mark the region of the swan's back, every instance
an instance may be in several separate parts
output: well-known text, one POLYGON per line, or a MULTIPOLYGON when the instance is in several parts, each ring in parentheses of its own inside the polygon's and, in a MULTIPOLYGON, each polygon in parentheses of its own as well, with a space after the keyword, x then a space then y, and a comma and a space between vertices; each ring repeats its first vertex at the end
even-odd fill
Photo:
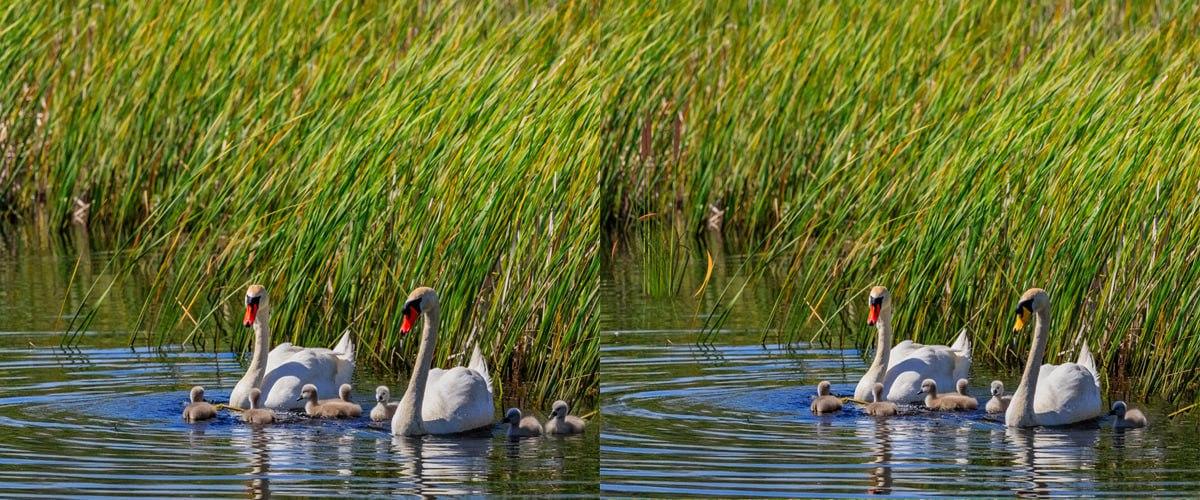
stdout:
POLYGON ((435 369, 431 370, 427 382, 422 409, 422 417, 426 432, 433 434, 452 434, 491 426, 493 422, 494 410, 489 384, 480 373, 469 368, 460 366, 445 370, 435 369))
POLYGON ((1099 387, 1094 373, 1085 366, 1075 363, 1065 363, 1061 365, 1043 364, 1040 371, 1033 405, 1038 424, 1048 426, 1065 425, 1089 420, 1103 416, 1105 412, 1099 387))
POLYGON ((924 396, 921 392, 921 382, 927 378, 934 379, 939 387, 954 387, 958 377, 959 364, 955 353, 945 346, 923 346, 910 352, 908 356, 895 363, 890 363, 884 382, 887 400, 898 403, 914 403, 924 401, 924 396))

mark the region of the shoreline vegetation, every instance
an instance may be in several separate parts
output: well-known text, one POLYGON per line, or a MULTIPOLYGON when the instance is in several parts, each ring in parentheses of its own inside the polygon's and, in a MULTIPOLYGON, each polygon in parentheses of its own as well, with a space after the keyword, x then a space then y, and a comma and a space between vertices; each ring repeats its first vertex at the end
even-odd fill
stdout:
MULTIPOLYGON (((494 371, 499 395, 537 405, 567 398, 584 413, 597 406, 599 350, 596 288, 584 284, 597 282, 599 142, 577 131, 602 128, 604 112, 590 86, 602 61, 591 45, 597 33, 584 8, 562 3, 529 8, 425 2, 403 6, 316 2, 306 9, 287 2, 212 4, 15 1, 0 8, 0 69, 0 212, 10 225, 40 220, 54 231, 82 225, 114 236, 122 267, 148 268, 149 295, 133 331, 149 332, 130 343, 155 345, 201 336, 229 341, 235 351, 246 352, 252 336, 239 325, 241 293, 250 282, 264 283, 273 293, 277 341, 327 347, 348 327, 360 346, 359 360, 405 372, 418 343, 399 334, 403 298, 417 285, 433 286, 442 297, 444 334, 437 345, 436 362, 464 363, 473 341, 479 341, 494 371)), ((84 307, 100 310, 108 288, 95 287, 84 307)))
MULTIPOLYGON (((766 262, 746 271, 750 276, 779 265, 781 286, 768 330, 779 332, 784 342, 803 341, 824 324, 866 346, 872 331, 842 327, 863 323, 867 287, 886 284, 896 298, 896 335, 928 343, 948 343, 964 326, 971 331, 978 361, 1017 367, 1030 349, 1029 335, 1012 333, 1013 310, 1020 292, 1035 285, 1046 288, 1055 302, 1047 363, 1065 361, 1082 338, 1089 342, 1108 387, 1134 398, 1151 395, 1186 404, 1200 396, 1200 339, 1192 319, 1200 303, 1200 217, 1198 69, 1200 13, 1196 4, 1168 2, 1143 8, 1115 2, 855 3, 800 2, 793 4, 751 3, 725 10, 698 3, 629 15, 614 38, 630 37, 614 66, 630 66, 616 87, 616 126, 606 129, 607 150, 601 178, 601 226, 615 241, 639 238, 647 224, 678 228, 680 242, 721 234, 731 253, 751 253, 766 262)), ((655 283, 672 283, 669 267, 655 283)))

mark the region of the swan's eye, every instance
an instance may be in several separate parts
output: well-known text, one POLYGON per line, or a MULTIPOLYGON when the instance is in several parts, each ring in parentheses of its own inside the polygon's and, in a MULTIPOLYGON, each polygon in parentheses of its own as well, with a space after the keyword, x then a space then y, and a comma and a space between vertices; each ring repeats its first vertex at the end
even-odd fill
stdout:
POLYGON ((870 305, 874 306, 878 306, 882 304, 883 298, 884 297, 871 297, 869 300, 870 305))
POLYGON ((259 305, 262 296, 247 296, 245 300, 246 306, 259 305))

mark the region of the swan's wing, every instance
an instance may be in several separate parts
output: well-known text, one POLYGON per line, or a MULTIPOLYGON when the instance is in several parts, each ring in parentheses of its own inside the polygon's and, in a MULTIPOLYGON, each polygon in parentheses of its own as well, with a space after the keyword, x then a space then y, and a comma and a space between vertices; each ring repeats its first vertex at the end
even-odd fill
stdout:
POLYGON ((950 347, 950 351, 955 351, 958 356, 965 358, 969 361, 971 357, 971 344, 965 326, 960 332, 954 343, 950 347))
POLYGON ((486 383, 488 393, 493 395, 493 388, 487 364, 481 353, 480 347, 476 344, 473 350, 470 362, 468 366, 469 369, 478 373, 486 383))
POLYGON ((319 398, 335 398, 340 385, 338 377, 338 358, 328 349, 309 349, 297 348, 287 360, 267 372, 263 380, 262 390, 264 397, 264 406, 273 409, 294 409, 303 407, 303 402, 296 401, 304 384, 316 384, 319 398))
POLYGON ((889 353, 889 357, 888 370, 910 356, 916 351, 923 347, 923 345, 915 343, 909 340, 905 340, 892 347, 889 353))
POLYGON ((944 346, 924 346, 890 368, 885 376, 885 391, 888 395, 888 400, 899 403, 912 403, 922 401, 924 397, 920 387, 923 380, 927 378, 934 379, 938 386, 939 393, 953 393, 956 381, 955 374, 957 356, 944 346))
POLYGON ((431 371, 431 378, 427 384, 422 409, 422 416, 426 431, 432 434, 451 434, 485 427, 492 424, 494 409, 487 383, 477 371, 463 367, 456 367, 448 370, 440 370, 435 382, 431 371))
POLYGON ((1093 419, 1105 414, 1099 388, 1095 383, 1094 375, 1084 366, 1074 363, 1065 363, 1061 365, 1043 365, 1040 370, 1034 401, 1034 410, 1038 424, 1048 426, 1065 425, 1093 419))
POLYGON ((332 351, 338 358, 347 362, 348 362, 352 367, 355 361, 355 347, 351 337, 350 329, 344 330, 344 332, 339 341, 332 351))
POLYGON ((285 363, 293 356, 304 348, 295 346, 291 343, 281 343, 269 352, 265 370, 269 372, 276 367, 285 363))
POLYGON ((1077 364, 1088 370, 1093 376, 1096 386, 1100 387, 1100 381, 1098 371, 1094 359, 1086 341, 1084 341, 1079 354, 1077 364))

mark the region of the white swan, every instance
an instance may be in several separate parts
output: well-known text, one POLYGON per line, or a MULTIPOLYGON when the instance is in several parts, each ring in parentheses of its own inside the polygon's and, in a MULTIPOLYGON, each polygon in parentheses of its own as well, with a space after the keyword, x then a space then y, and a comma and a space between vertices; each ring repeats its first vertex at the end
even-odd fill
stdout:
POLYGON ((440 304, 436 291, 427 287, 419 287, 411 293, 402 309, 403 319, 400 333, 407 334, 419 317, 424 316, 423 332, 413 375, 392 419, 391 426, 393 435, 414 436, 429 434, 453 434, 492 426, 494 410, 492 387, 487 366, 476 344, 469 367, 454 367, 447 370, 431 368, 438 333, 440 304))
POLYGON ((916 403, 925 400, 921 390, 922 381, 928 378, 945 387, 953 387, 958 379, 967 377, 971 364, 970 343, 965 329, 961 331, 953 345, 949 347, 938 345, 924 345, 906 340, 889 349, 892 339, 891 319, 893 310, 889 291, 885 287, 877 286, 870 289, 868 325, 876 326, 878 333, 874 361, 855 388, 855 400, 870 401, 874 383, 884 383, 888 401, 900 403, 916 403))
POLYGON ((289 343, 282 343, 269 352, 271 336, 269 322, 271 309, 266 289, 260 285, 251 285, 246 291, 244 325, 248 327, 252 326, 255 334, 252 359, 246 373, 231 392, 229 406, 244 409, 249 408, 249 394, 252 389, 259 388, 264 396, 263 407, 278 410, 296 410, 304 408, 304 403, 300 396, 303 385, 314 384, 320 394, 336 394, 340 386, 350 381, 355 365, 354 345, 350 339, 349 331, 345 332, 334 349, 297 347, 289 343))
POLYGON ((1014 329, 1020 332, 1029 321, 1030 316, 1036 314, 1036 320, 1031 351, 1021 380, 1011 399, 1005 415, 1006 426, 1014 427, 1055 426, 1066 425, 1095 419, 1105 414, 1097 371, 1090 351, 1084 342, 1077 363, 1068 362, 1061 365, 1042 364, 1048 339, 1050 299, 1043 289, 1033 288, 1023 294, 1017 306, 1017 316, 1014 329))

